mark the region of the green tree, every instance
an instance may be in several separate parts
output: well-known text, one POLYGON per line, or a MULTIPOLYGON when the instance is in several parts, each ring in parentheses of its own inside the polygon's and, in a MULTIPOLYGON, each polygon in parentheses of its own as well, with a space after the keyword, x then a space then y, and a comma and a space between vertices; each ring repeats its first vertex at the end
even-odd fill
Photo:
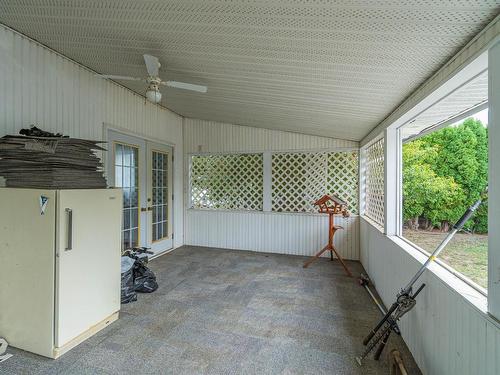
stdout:
POLYGON ((488 162, 487 130, 479 120, 469 118, 458 126, 445 128, 422 138, 422 141, 430 147, 438 147, 438 153, 433 168, 439 176, 451 176, 463 187, 471 202, 477 199, 482 189, 486 186, 488 162))
MULTIPOLYGON (((411 220, 410 225, 414 227, 418 225, 418 219, 427 221, 429 226, 439 226, 446 230, 448 223, 455 221, 473 201, 477 199, 487 184, 488 162, 488 135, 487 128, 478 120, 470 118, 458 126, 448 127, 414 141, 405 144, 403 148, 404 175, 403 186, 404 209, 403 216, 405 221, 411 220)), ((487 232, 487 208, 483 207, 476 215, 472 223, 468 223, 468 227, 480 232, 487 232)))
POLYGON ((406 144, 403 149, 403 162, 404 168, 403 173, 404 177, 403 182, 403 199, 404 201, 403 218, 412 228, 417 229, 419 225, 419 219, 422 218, 427 222, 426 226, 431 227, 444 225, 451 220, 458 219, 461 211, 456 207, 464 201, 464 193, 460 186, 456 183, 452 177, 446 176, 440 176, 432 169, 438 156, 438 147, 430 145, 421 140, 417 140, 406 144))

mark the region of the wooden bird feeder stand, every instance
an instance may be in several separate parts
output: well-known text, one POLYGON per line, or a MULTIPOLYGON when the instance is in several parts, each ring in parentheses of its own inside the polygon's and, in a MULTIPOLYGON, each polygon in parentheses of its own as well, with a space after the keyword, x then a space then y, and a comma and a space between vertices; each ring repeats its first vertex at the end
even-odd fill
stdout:
POLYGON ((348 276, 352 277, 352 273, 348 268, 344 261, 333 245, 334 241, 334 236, 337 230, 343 229, 343 227, 334 225, 334 216, 341 215, 344 217, 349 217, 349 213, 347 209, 347 204, 336 196, 332 195, 325 195, 315 202, 314 205, 318 207, 318 212, 329 214, 329 235, 328 244, 320 251, 304 264, 303 267, 306 268, 326 251, 330 251, 331 260, 334 260, 333 256, 334 252, 338 260, 340 261, 348 276))

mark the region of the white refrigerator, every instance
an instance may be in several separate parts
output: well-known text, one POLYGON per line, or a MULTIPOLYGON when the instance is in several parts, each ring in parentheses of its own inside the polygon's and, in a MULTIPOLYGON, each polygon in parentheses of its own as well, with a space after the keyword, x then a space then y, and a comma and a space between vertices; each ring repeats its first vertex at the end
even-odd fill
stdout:
POLYGON ((0 188, 0 337, 4 337, 11 346, 52 358, 58 357, 117 319, 120 306, 120 276, 122 193, 120 189, 72 190, 47 190, 0 188))

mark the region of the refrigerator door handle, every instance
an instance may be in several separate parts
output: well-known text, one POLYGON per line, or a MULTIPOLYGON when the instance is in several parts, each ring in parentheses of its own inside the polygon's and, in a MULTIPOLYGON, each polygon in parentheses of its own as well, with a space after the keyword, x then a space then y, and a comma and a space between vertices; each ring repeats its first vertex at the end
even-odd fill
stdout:
POLYGON ((72 209, 66 207, 65 211, 67 214, 67 246, 65 250, 67 251, 72 250, 73 234, 73 213, 72 209))

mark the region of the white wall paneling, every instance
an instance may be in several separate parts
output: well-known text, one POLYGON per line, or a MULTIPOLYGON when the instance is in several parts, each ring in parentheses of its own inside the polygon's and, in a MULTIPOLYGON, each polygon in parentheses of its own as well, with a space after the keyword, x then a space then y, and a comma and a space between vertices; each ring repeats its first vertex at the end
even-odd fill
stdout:
POLYGON ((174 232, 175 246, 183 245, 182 162, 182 118, 165 108, 145 102, 144 98, 113 82, 95 77, 93 72, 57 53, 5 27, 0 24, 0 136, 7 134, 16 134, 22 128, 35 124, 45 130, 62 133, 75 137, 98 140, 104 137, 104 124, 138 135, 173 145, 175 150, 174 179, 174 208, 174 232))
POLYGON ((325 137, 313 136, 305 135, 298 133, 280 131, 244 126, 235 125, 217 122, 185 118, 185 153, 210 152, 226 152, 279 151, 331 149, 340 148, 358 148, 358 142, 325 137))
MULTIPOLYGON (((313 255, 326 245, 328 238, 328 219, 326 215, 267 212, 258 212, 187 209, 185 215, 186 225, 185 244, 300 255, 313 255)), ((271 130, 193 119, 184 119, 184 137, 186 202, 189 202, 188 195, 189 178, 188 173, 189 157, 191 153, 208 152, 263 152, 270 162, 270 151, 293 151, 351 149, 358 149, 357 142, 271 130)), ((335 243, 341 254, 347 259, 359 259, 358 229, 359 221, 358 216, 353 216, 349 219, 337 218, 335 222, 345 228, 336 234, 335 243)), ((270 202, 266 202, 265 211, 270 209, 270 202)), ((270 190, 270 186, 263 188, 270 190)))
MULTIPOLYGON (((328 240, 328 216, 319 214, 302 214, 206 210, 187 209, 186 214, 186 229, 185 238, 186 244, 191 245, 286 254, 312 256, 324 247, 328 240)), ((335 217, 335 224, 345 227, 336 233, 334 244, 343 258, 355 260, 359 259, 359 248, 358 239, 359 217, 353 216, 349 218, 335 217)))

